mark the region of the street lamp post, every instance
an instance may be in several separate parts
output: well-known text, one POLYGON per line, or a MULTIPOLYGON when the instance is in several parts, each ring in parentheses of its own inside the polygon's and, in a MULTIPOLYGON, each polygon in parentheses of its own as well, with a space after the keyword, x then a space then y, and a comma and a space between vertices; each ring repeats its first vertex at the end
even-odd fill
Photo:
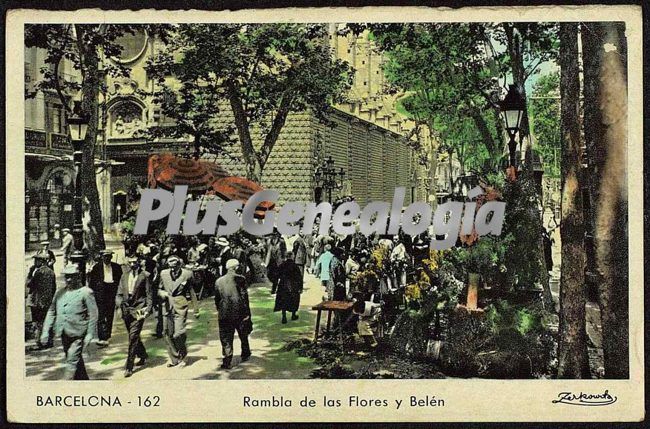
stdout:
POLYGON ((517 144, 515 138, 520 129, 520 126, 526 107, 525 101, 515 85, 509 85, 509 89, 507 94, 504 99, 500 102, 500 109, 503 116, 505 127, 509 136, 510 140, 508 144, 509 152, 509 167, 516 167, 516 148, 517 144))
POLYGON ((74 245, 74 250, 69 259, 78 266, 82 279, 82 284, 85 284, 85 255, 83 251, 83 232, 82 209, 81 167, 83 154, 82 149, 86 137, 88 122, 82 117, 75 113, 67 119, 69 136, 73 149, 73 160, 75 171, 75 188, 73 212, 74 216, 74 224, 72 233, 74 245))
POLYGON ((342 166, 338 172, 334 166, 334 160, 330 155, 323 163, 321 166, 317 167, 314 175, 314 179, 317 185, 325 189, 328 194, 328 202, 332 204, 332 191, 335 189, 341 189, 343 186, 343 181, 345 174, 344 170, 342 166))

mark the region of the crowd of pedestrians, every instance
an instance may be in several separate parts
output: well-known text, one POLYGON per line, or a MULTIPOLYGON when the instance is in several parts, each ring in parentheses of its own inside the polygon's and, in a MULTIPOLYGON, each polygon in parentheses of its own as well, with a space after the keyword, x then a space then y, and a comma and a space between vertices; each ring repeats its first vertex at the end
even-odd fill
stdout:
POLYGON ((110 344, 115 315, 121 318, 128 333, 128 351, 125 366, 125 377, 131 376, 135 366, 145 366, 148 356, 140 336, 145 319, 152 317, 156 319, 155 336, 165 338, 169 358, 168 367, 186 366, 188 317, 199 317, 198 301, 213 297, 217 314, 223 361, 220 368, 231 369, 235 332, 241 344, 241 361, 247 361, 252 354, 248 339, 255 323, 247 296, 250 284, 269 284, 269 294, 274 300, 274 311, 280 313, 278 323, 284 324, 299 319, 300 301, 305 282, 305 273, 310 273, 320 280, 323 301, 349 301, 354 303, 351 314, 356 322, 356 332, 368 346, 375 347, 380 313, 395 311, 407 282, 407 275, 417 268, 418 263, 428 252, 429 237, 382 236, 376 235, 367 237, 359 233, 348 236, 320 235, 315 228, 314 234, 283 237, 276 231, 266 237, 253 237, 240 232, 227 237, 171 236, 158 232, 146 237, 132 237, 124 241, 126 264, 122 266, 113 261, 113 252, 107 249, 99 253, 99 259, 88 267, 85 285, 77 267, 69 263, 69 253, 64 248, 64 284, 58 289, 53 268, 57 258, 45 242, 34 258, 34 263, 27 275, 28 304, 31 310, 37 349, 53 347, 53 336, 61 338, 66 357, 67 378, 87 379, 81 351, 93 341, 101 349, 110 344), (380 265, 391 269, 377 269, 380 265))

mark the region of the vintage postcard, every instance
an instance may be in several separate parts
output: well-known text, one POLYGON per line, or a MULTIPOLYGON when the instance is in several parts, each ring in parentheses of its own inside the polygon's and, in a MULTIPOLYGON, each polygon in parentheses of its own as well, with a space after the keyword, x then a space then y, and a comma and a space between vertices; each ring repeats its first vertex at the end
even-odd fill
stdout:
POLYGON ((638 421, 645 418, 643 383, 642 23, 640 6, 577 6, 573 7, 470 7, 453 10, 422 7, 317 8, 222 11, 80 11, 11 10, 6 23, 7 291, 7 414, 10 422, 75 423, 101 422, 412 421, 638 421))

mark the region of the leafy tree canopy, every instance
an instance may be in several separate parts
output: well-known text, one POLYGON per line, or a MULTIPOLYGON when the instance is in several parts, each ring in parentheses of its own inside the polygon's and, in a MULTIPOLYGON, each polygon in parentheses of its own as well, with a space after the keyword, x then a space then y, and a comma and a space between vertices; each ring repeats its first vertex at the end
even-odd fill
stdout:
POLYGON ((176 99, 168 96, 167 102, 162 104, 164 111, 175 119, 178 127, 174 132, 181 134, 206 135, 218 142, 229 139, 229 129, 222 130, 222 135, 216 137, 214 128, 207 130, 209 122, 205 115, 214 115, 227 104, 234 115, 234 125, 250 179, 259 177, 289 113, 310 110, 325 123, 332 104, 342 102, 351 84, 352 70, 346 62, 333 59, 327 41, 327 26, 322 24, 187 24, 176 27, 176 36, 167 49, 150 64, 149 71, 168 94, 176 92, 176 99), (172 75, 179 84, 177 88, 170 87, 168 79, 172 75), (253 145, 254 136, 264 142, 258 148, 253 145))
MULTIPOLYGON (((467 155, 476 155, 479 159, 474 162, 476 167, 494 168, 501 153, 500 132, 500 119, 497 112, 499 95, 498 77, 503 71, 505 66, 499 63, 497 58, 491 55, 486 27, 478 24, 373 24, 368 26, 375 42, 386 55, 386 61, 383 66, 391 91, 405 94, 400 100, 400 105, 416 122, 428 125, 432 132, 436 135, 464 161, 467 155), (483 149, 466 149, 470 145, 482 145, 483 149)), ((354 27, 354 31, 359 31, 360 27, 354 27)))
POLYGON ((560 114, 559 83, 560 85, 559 72, 553 72, 540 77, 533 87, 532 99, 530 104, 531 120, 532 125, 537 141, 537 147, 541 153, 544 164, 545 173, 550 176, 559 177, 559 160, 561 145, 560 114))

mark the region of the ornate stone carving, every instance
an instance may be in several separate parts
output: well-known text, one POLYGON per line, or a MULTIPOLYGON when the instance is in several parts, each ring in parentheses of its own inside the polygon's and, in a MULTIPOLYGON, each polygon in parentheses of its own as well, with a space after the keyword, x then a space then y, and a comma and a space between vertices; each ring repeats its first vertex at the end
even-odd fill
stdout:
POLYGON ((119 96, 124 96, 133 95, 138 88, 138 84, 137 81, 127 77, 116 78, 115 80, 109 89, 109 94, 119 96))
POLYGON ((145 124, 143 118, 143 108, 134 102, 126 100, 115 104, 110 110, 110 136, 114 138, 124 138, 137 137, 141 136, 145 128, 145 124))

